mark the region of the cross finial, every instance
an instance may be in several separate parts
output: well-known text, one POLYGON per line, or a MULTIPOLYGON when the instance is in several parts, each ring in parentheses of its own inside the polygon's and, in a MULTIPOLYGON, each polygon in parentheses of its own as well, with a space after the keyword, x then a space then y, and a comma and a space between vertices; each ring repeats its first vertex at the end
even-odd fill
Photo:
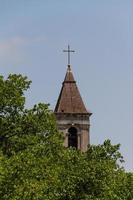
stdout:
POLYGON ((70 53, 72 52, 76 52, 73 50, 71 50, 69 45, 68 44, 68 49, 67 50, 63 50, 63 52, 67 52, 68 54, 68 66, 70 66, 70 53))

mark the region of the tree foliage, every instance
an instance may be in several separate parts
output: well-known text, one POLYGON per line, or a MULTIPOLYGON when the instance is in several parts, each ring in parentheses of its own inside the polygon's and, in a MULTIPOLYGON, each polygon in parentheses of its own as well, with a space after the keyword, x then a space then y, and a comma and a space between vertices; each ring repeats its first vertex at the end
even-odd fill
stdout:
POLYGON ((6 80, 2 77, 0 77, 0 199, 3 200, 81 200, 133 200, 133 173, 126 173, 123 167, 121 167, 123 159, 119 151, 120 145, 112 145, 110 141, 106 140, 102 145, 92 145, 88 147, 88 151, 85 153, 76 150, 72 148, 64 148, 62 134, 58 132, 53 114, 49 109, 47 104, 39 104, 30 109, 25 109, 25 91, 30 87, 30 82, 27 78, 20 75, 10 75, 6 80))

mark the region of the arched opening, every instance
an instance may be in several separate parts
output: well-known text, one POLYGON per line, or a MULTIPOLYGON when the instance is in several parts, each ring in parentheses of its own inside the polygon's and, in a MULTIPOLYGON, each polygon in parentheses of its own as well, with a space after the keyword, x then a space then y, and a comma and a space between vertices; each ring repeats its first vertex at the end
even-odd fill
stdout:
POLYGON ((68 147, 75 147, 77 150, 78 146, 78 143, 77 130, 75 127, 70 127, 68 131, 68 147))

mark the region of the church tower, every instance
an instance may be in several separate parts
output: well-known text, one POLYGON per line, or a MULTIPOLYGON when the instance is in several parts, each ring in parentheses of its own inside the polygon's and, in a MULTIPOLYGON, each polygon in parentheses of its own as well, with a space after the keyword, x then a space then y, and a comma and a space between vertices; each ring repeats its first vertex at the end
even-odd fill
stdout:
POLYGON ((62 84, 62 86, 54 112, 56 117, 58 128, 60 131, 64 133, 64 146, 69 147, 76 147, 74 148, 79 149, 82 151, 86 151, 87 147, 90 142, 90 137, 89 133, 90 129, 90 117, 92 113, 88 112, 85 106, 78 89, 71 68, 69 61, 68 63, 67 71, 65 77, 65 78, 62 84))

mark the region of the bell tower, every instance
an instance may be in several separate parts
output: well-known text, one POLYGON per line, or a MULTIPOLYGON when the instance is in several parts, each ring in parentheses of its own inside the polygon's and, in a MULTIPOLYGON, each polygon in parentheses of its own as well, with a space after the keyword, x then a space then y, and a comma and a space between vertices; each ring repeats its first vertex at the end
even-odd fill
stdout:
POLYGON ((69 147, 76 147, 74 148, 79 149, 82 151, 86 151, 87 149, 88 144, 90 144, 90 117, 92 113, 87 110, 82 99, 72 72, 71 67, 69 61, 68 63, 67 70, 64 81, 63 81, 61 90, 55 108, 54 112, 56 117, 58 128, 64 135, 64 146, 69 147))

